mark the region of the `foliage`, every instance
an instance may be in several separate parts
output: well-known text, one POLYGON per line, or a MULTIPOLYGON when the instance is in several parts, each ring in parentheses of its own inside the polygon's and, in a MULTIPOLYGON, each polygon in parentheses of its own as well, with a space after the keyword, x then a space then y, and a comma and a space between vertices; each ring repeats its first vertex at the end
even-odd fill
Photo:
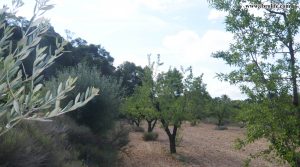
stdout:
POLYGON ((143 71, 142 67, 138 66, 137 67, 134 63, 128 62, 127 61, 118 66, 116 71, 115 74, 118 80, 122 80, 122 86, 125 90, 125 95, 127 96, 131 96, 134 92, 137 86, 141 86, 142 82, 141 78, 143 73, 143 71))
POLYGON ((300 166, 300 154, 299 150, 300 142, 299 138, 300 134, 300 118, 298 81, 299 73, 299 63, 296 57, 299 51, 300 44, 296 41, 296 36, 299 32, 300 20, 299 22, 300 11, 297 5, 300 1, 296 0, 284 1, 284 3, 291 4, 291 8, 260 9, 265 14, 262 16, 254 15, 251 11, 246 8, 242 7, 242 2, 251 4, 274 3, 274 1, 261 1, 257 0, 235 1, 216 0, 210 1, 212 6, 220 10, 226 11, 228 14, 226 18, 226 29, 234 34, 234 41, 230 46, 229 50, 215 53, 213 57, 223 59, 228 65, 238 67, 228 74, 219 74, 219 77, 233 84, 240 84, 243 92, 247 94, 251 105, 246 111, 245 117, 247 125, 247 140, 243 143, 249 143, 261 138, 266 138, 270 143, 269 149, 275 151, 278 156, 288 161, 291 166, 300 166))
POLYGON ((83 126, 79 126, 75 123, 68 124, 69 128, 68 133, 68 137, 70 142, 72 146, 78 153, 78 158, 82 161, 84 165, 88 166, 92 166, 111 167, 115 166, 117 161, 118 155, 118 150, 129 142, 128 137, 129 129, 125 127, 122 122, 119 122, 105 134, 103 135, 92 133, 88 127, 83 126))
POLYGON ((190 125, 192 126, 196 126, 201 122, 197 119, 193 119, 190 121, 190 125))
POLYGON ((60 125, 56 121, 56 124, 51 123, 47 122, 35 122, 23 121, 19 124, 16 127, 0 137, 0 150, 1 148, 0 157, 0 166, 29 167, 43 166, 48 167, 60 167, 70 163, 78 163, 77 156, 77 152, 68 147, 67 134, 66 136, 67 131, 65 127, 60 125))
POLYGON ((114 166, 118 157, 118 150, 128 143, 128 136, 129 128, 124 127, 123 123, 119 122, 104 135, 95 134, 87 127, 78 125, 71 119, 67 117, 55 118, 52 122, 43 122, 23 121, 19 124, 16 127, 0 137, 0 146, 1 150, 0 155, 0 166, 31 167, 41 166, 50 167, 84 166, 95 166, 110 167, 114 166))
POLYGON ((209 103, 211 102, 211 98, 209 94, 206 89, 206 84, 203 83, 203 74, 199 75, 201 76, 195 77, 193 75, 192 69, 191 67, 184 71, 184 75, 186 72, 190 72, 184 80, 184 89, 186 101, 186 109, 190 112, 191 112, 195 120, 196 119, 202 119, 206 117, 209 111, 209 103))
POLYGON ((221 97, 217 97, 212 100, 211 109, 211 115, 217 118, 217 126, 219 126, 220 127, 225 125, 225 119, 230 117, 232 114, 232 106, 230 98, 226 95, 222 95, 221 97))
POLYGON ((83 61, 85 61, 90 65, 96 67, 100 70, 102 76, 103 75, 109 76, 113 75, 115 68, 113 65, 114 58, 112 57, 111 56, 109 52, 104 49, 101 45, 97 45, 91 44, 89 45, 84 45, 72 48, 71 52, 72 51, 75 63, 77 64, 83 61))
POLYGON ((142 113, 139 107, 141 106, 137 103, 137 98, 136 96, 132 96, 125 99, 121 106, 121 112, 134 124, 138 127, 139 127, 141 122, 143 119, 144 118, 142 113))
POLYGON ((69 57, 69 61, 68 59, 63 62, 61 61, 57 61, 57 64, 59 64, 63 66, 75 66, 84 61, 88 63, 91 66, 95 67, 99 70, 100 70, 101 75, 104 75, 109 76, 114 75, 115 69, 113 65, 114 59, 110 54, 104 47, 100 45, 90 44, 85 40, 79 37, 74 37, 74 33, 69 30, 65 30, 67 38, 68 44, 68 45, 66 49, 71 52, 65 53, 67 58, 68 57, 69 57))
POLYGON ((150 64, 143 69, 144 73, 142 74, 144 74, 141 78, 142 82, 141 86, 137 86, 135 89, 134 93, 125 101, 123 110, 125 114, 137 124, 139 124, 140 120, 144 119, 147 121, 148 125, 148 132, 152 132, 156 124, 158 117, 159 119, 159 114, 156 109, 155 106, 154 87, 153 72, 154 66, 149 63, 150 64))
POLYGON ((233 100, 232 103, 233 114, 232 121, 233 121, 239 124, 240 127, 242 128, 246 126, 246 121, 247 123, 246 118, 248 113, 249 114, 247 111, 248 109, 252 107, 251 102, 250 103, 247 99, 245 100, 233 100))
POLYGON ((183 81, 183 75, 180 71, 175 68, 174 68, 165 73, 161 73, 158 77, 158 85, 157 89, 158 95, 158 100, 160 105, 161 115, 161 119, 165 120, 165 122, 164 126, 166 127, 170 125, 174 125, 178 127, 181 125, 182 121, 187 120, 191 117, 191 112, 189 112, 190 110, 187 106, 187 101, 186 96, 188 91, 185 91, 185 89, 183 81))
POLYGON ((188 89, 186 89, 183 80, 183 74, 175 68, 173 69, 169 69, 169 71, 165 73, 164 72, 159 74, 157 80, 157 94, 158 98, 157 109, 160 113, 160 119, 162 123, 163 127, 169 138, 170 146, 170 153, 176 153, 176 140, 177 130, 181 125, 184 120, 188 120, 192 118, 192 114, 187 106, 187 96, 188 89), (171 133, 170 126, 174 127, 171 133))
POLYGON ((158 133, 154 132, 145 132, 143 136, 143 139, 146 141, 155 141, 158 137, 158 133))
POLYGON ((1 37, 0 44, 0 112, 1 121, 0 130, 0 135, 6 132, 23 119, 36 120, 43 119, 43 120, 51 118, 55 116, 60 115, 80 107, 84 105, 98 94, 98 89, 92 88, 88 88, 83 94, 76 96, 75 100, 69 102, 64 108, 60 104, 61 100, 65 98, 66 93, 73 89, 76 78, 66 77, 64 82, 59 84, 56 90, 56 95, 51 94, 50 90, 43 97, 40 90, 45 86, 39 82, 43 79, 41 73, 53 63, 55 59, 61 56, 65 42, 56 42, 57 49, 53 52, 48 53, 44 51, 48 48, 46 47, 40 47, 41 36, 46 32, 49 27, 49 25, 47 21, 41 18, 41 15, 54 6, 48 4, 46 0, 37 0, 32 19, 30 21, 27 29, 22 31, 22 38, 18 41, 16 46, 12 45, 13 27, 9 25, 6 19, 10 13, 14 14, 17 9, 22 5, 21 1, 17 0, 12 2, 14 7, 9 14, 9 10, 6 6, 0 10, 0 30, 4 32, 1 37), (33 72, 31 76, 22 77, 22 73, 24 73, 22 66, 23 61, 31 52, 35 52, 35 57, 33 65, 33 72))
POLYGON ((74 98, 78 93, 90 86, 102 88, 101 93, 85 106, 80 109, 70 113, 73 118, 80 124, 90 127, 93 132, 98 133, 104 132, 112 127, 114 120, 118 115, 119 108, 121 103, 121 99, 123 91, 120 84, 117 80, 112 77, 106 76, 101 76, 101 74, 96 67, 92 67, 85 63, 83 63, 73 67, 66 68, 57 73, 57 77, 53 78, 49 81, 44 84, 53 90, 61 81, 65 80, 66 76, 78 77, 77 83, 74 89, 68 94, 70 98, 74 98))
POLYGON ((202 81, 202 76, 194 78, 192 72, 191 68, 181 72, 175 68, 171 69, 167 72, 158 73, 158 67, 162 65, 160 61, 160 55, 158 55, 156 63, 151 61, 151 55, 148 56, 149 63, 143 70, 143 75, 141 78, 142 82, 141 86, 137 86, 133 94, 126 99, 122 107, 122 111, 138 125, 141 120, 144 119, 148 122, 148 132, 152 132, 158 118, 162 123, 163 127, 169 137, 171 154, 176 152, 176 136, 177 130, 181 125, 184 120, 189 120, 195 117, 202 117, 202 115, 207 109, 207 105, 205 104, 210 98, 210 97, 206 90, 206 86, 202 81), (186 71, 191 72, 184 78, 186 71), (169 131, 171 126, 173 126, 173 132, 169 131))

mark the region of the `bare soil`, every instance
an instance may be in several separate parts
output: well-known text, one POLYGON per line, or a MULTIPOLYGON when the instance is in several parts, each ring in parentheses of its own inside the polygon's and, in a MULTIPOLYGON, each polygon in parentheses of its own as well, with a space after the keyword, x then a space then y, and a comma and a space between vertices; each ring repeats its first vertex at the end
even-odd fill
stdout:
MULTIPOLYGON (((142 140, 143 133, 139 132, 130 132, 129 137, 130 143, 122 149, 119 156, 120 158, 119 166, 126 167, 239 167, 244 166, 245 161, 249 156, 250 154, 254 154, 268 147, 267 142, 263 140, 258 141, 248 146, 242 150, 236 150, 234 147, 234 141, 238 138, 243 138, 244 136, 245 130, 238 127, 228 127, 228 130, 215 130, 215 125, 207 124, 200 124, 193 127, 188 124, 184 124, 180 129, 179 136, 182 136, 182 141, 177 148, 177 154, 169 154, 169 145, 168 138, 163 129, 158 126, 153 130, 159 134, 158 141, 149 141, 147 142, 142 140)), ((276 163, 272 157, 273 163, 262 158, 258 158, 251 160, 250 166, 257 167, 269 167, 288 166, 276 161, 276 163)))

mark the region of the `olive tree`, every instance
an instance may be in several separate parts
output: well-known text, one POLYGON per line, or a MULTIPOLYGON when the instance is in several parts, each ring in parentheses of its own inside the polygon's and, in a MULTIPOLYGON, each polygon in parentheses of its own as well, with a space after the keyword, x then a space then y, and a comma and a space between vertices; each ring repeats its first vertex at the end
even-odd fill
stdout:
POLYGON ((65 106, 61 106, 61 100, 66 97, 66 93, 72 90, 77 79, 69 77, 57 87, 56 95, 53 95, 50 90, 43 94, 41 90, 44 86, 41 82, 43 79, 42 72, 52 64, 54 63, 54 60, 62 55, 66 42, 57 40, 56 45, 57 49, 53 53, 50 51, 46 53, 47 47, 40 47, 39 44, 43 35, 48 29, 50 25, 47 20, 46 20, 41 17, 43 13, 52 8, 54 6, 48 4, 48 0, 37 0, 33 12, 33 16, 30 21, 28 27, 24 30, 22 30, 22 38, 14 46, 11 38, 13 35, 13 26, 10 26, 8 18, 9 15, 14 15, 19 7, 23 5, 22 0, 13 0, 11 9, 5 6, 0 10, 0 31, 4 32, 0 39, 0 121, 0 135, 3 134, 22 120, 26 119, 31 120, 47 120, 51 118, 65 113, 71 111, 84 105, 98 94, 98 89, 93 88, 87 88, 86 92, 78 95, 65 106), (32 53, 36 54, 33 65, 33 72, 31 76, 27 76, 24 70, 23 61, 32 53))
POLYGON ((114 121, 117 117, 119 113, 119 109, 121 102, 121 98, 123 94, 123 90, 121 87, 121 83, 117 81, 114 77, 101 75, 100 69, 90 65, 86 62, 82 62, 76 66, 68 67, 64 68, 56 73, 56 76, 45 82, 45 86, 52 91, 55 96, 56 92, 56 88, 58 87, 59 83, 63 81, 69 76, 78 78, 76 84, 75 88, 67 94, 68 97, 63 100, 61 104, 67 104, 69 100, 74 99, 78 93, 85 91, 88 87, 93 86, 96 88, 102 89, 100 94, 83 107, 72 112, 67 115, 71 116, 79 125, 84 125, 89 127, 94 133, 103 133, 113 127, 114 121))

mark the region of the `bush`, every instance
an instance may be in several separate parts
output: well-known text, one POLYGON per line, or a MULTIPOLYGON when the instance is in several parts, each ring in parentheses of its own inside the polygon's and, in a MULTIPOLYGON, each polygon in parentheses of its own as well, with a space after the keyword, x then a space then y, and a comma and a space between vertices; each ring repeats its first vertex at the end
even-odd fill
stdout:
POLYGON ((155 141, 158 137, 158 133, 154 132, 145 132, 143 136, 143 139, 146 141, 155 141))
POLYGON ((229 129, 225 126, 217 126, 216 125, 215 130, 226 130, 229 129))
POLYGON ((129 127, 125 127, 122 123, 117 122, 112 129, 108 131, 105 135, 94 134, 88 127, 78 125, 75 121, 68 117, 64 116, 64 117, 57 118, 51 122, 34 122, 24 121, 2 136, 0 136, 0 166, 15 167, 40 167, 38 166, 47 167, 56 167, 91 166, 99 166, 100 163, 102 167, 113 167, 117 161, 119 149, 128 143, 128 137, 129 127))
POLYGON ((0 166, 4 166, 23 167, 23 166, 30 167, 44 166, 45 167, 59 167, 63 166, 68 163, 72 163, 77 161, 77 152, 69 148, 69 144, 66 139, 66 130, 64 127, 57 124, 53 122, 35 122, 23 121, 13 129, 8 132, 0 137, 0 166))
POLYGON ((128 136, 128 135, 130 131, 130 127, 126 126, 126 123, 121 121, 118 121, 115 125, 113 129, 109 131, 106 135, 106 140, 110 141, 110 143, 118 148, 120 148, 128 144, 129 141, 128 136))
MULTIPOLYGON (((119 107, 121 103, 122 91, 121 84, 113 77, 102 76, 98 68, 92 67, 85 63, 84 63, 74 67, 66 68, 61 71, 57 73, 57 77, 53 78, 49 81, 45 83, 46 87, 53 88, 57 86, 59 82, 64 81, 66 76, 78 77, 77 81, 76 86, 69 95, 70 99, 65 99, 65 104, 71 99, 75 97, 77 93, 85 90, 89 86, 93 86, 101 89, 98 96, 97 96, 90 102, 85 106, 69 114, 79 125, 84 125, 90 128, 94 133, 103 134, 108 130, 113 127, 114 120, 118 117, 119 111, 119 107)), ((56 89, 51 89, 54 91, 56 89)))
POLYGON ((143 127, 141 127, 133 126, 133 130, 136 132, 144 132, 145 131, 143 127))
POLYGON ((200 121, 196 119, 192 120, 191 120, 190 124, 191 126, 195 126, 199 124, 200 121))
POLYGON ((118 150, 123 146, 127 144, 129 140, 128 139, 129 128, 125 127, 122 123, 117 122, 112 129, 105 134, 104 135, 94 134, 88 127, 82 126, 77 125, 71 118, 66 118, 71 122, 68 125, 69 133, 68 131, 69 136, 68 137, 71 144, 74 149, 78 151, 79 156, 78 157, 83 163, 84 165, 89 166, 99 166, 100 163, 102 167, 111 167, 115 166, 117 161, 118 155, 118 150))

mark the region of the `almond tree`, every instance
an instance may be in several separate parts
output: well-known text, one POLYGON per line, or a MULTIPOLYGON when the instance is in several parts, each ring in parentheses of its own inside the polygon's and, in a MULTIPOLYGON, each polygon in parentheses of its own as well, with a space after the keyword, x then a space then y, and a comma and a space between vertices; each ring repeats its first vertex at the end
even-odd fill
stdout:
POLYGON ((237 67, 233 71, 228 74, 219 74, 220 78, 233 84, 237 84, 241 85, 241 90, 247 94, 252 105, 246 110, 247 138, 242 144, 250 143, 260 138, 266 138, 270 143, 270 148, 264 152, 274 151, 278 156, 289 162, 291 166, 300 166, 300 119, 299 96, 299 58, 300 44, 295 36, 299 35, 300 19, 299 0, 289 0, 285 1, 277 0, 273 1, 269 0, 265 1, 257 0, 210 0, 211 5, 217 9, 227 12, 226 21, 226 30, 234 34, 234 40, 228 51, 221 51, 214 54, 214 57, 222 59, 230 66, 237 67), (265 4, 264 8, 249 9, 246 5, 254 5, 256 4, 265 4), (271 4, 289 5, 284 8, 272 8, 266 5, 271 4), (259 10, 263 15, 256 15, 253 11, 259 10))
POLYGON ((191 118, 192 114, 187 107, 187 102, 185 89, 183 79, 183 74, 175 68, 168 71, 169 72, 164 72, 159 74, 157 80, 157 93, 156 95, 158 99, 156 106, 157 110, 160 114, 160 119, 164 129, 167 134, 169 139, 170 149, 170 153, 176 153, 176 137, 178 128, 181 126, 182 122, 191 118))

